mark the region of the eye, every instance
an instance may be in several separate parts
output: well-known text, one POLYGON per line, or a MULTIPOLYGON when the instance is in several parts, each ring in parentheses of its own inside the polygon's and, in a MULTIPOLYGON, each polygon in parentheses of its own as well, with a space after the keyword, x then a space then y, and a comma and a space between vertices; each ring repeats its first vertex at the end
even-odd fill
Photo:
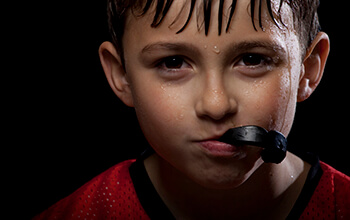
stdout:
POLYGON ((191 75, 192 71, 192 67, 187 61, 187 59, 181 56, 171 56, 163 58, 157 63, 156 68, 157 66, 157 72, 159 76, 167 80, 177 80, 185 78, 191 75))
POLYGON ((267 62, 266 58, 262 55, 258 54, 245 54, 238 63, 238 65, 251 66, 258 66, 263 64, 267 62))
POLYGON ((276 65, 271 57, 269 56, 264 55, 256 53, 248 53, 240 56, 239 60, 235 63, 235 69, 247 76, 257 77, 263 75, 263 74, 271 71, 276 65))
POLYGON ((164 59, 162 63, 164 68, 171 69, 180 69, 185 63, 184 59, 180 57, 174 56, 172 57, 168 57, 164 59))

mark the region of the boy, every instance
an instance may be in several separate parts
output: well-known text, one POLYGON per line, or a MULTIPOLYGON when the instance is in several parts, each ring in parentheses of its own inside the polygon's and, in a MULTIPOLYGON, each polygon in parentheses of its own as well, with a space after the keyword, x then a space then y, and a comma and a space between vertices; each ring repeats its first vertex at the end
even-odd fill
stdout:
POLYGON ((62 200, 40 215, 36 219, 245 219, 350 219, 350 178, 321 162, 314 155, 288 152, 282 160, 272 163, 263 159, 262 154, 265 149, 253 144, 236 144, 222 142, 222 138, 230 129, 254 126, 288 136, 294 118, 296 103, 306 100, 316 88, 322 77, 329 50, 329 40, 327 35, 319 30, 317 11, 318 1, 222 0, 127 1, 111 0, 108 5, 110 26, 113 42, 103 42, 99 51, 101 62, 109 83, 116 94, 126 105, 134 107, 141 127, 151 147, 138 161, 130 160, 116 165, 92 180, 68 197, 62 200))

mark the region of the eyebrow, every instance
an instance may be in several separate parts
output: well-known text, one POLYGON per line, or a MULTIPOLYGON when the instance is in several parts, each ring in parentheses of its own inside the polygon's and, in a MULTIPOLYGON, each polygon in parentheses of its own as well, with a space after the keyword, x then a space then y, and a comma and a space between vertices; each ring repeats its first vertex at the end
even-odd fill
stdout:
POLYGON ((237 53, 251 50, 256 48, 260 48, 275 52, 285 54, 286 52, 286 51, 283 46, 275 42, 262 40, 263 41, 257 41, 253 40, 255 41, 245 41, 238 43, 230 45, 229 48, 230 51, 236 51, 237 53))
POLYGON ((185 51, 190 51, 198 53, 198 49, 193 44, 187 43, 175 43, 161 42, 157 42, 155 43, 149 44, 144 47, 141 52, 142 54, 147 53, 151 53, 154 51, 162 50, 175 51, 182 51, 187 50, 185 51))
MULTIPOLYGON (((253 40, 255 41, 243 41, 238 43, 234 43, 223 49, 221 50, 224 51, 228 51, 236 53, 242 53, 256 48, 260 48, 275 52, 275 53, 284 54, 286 53, 286 50, 282 46, 277 43, 268 41, 259 41, 253 40)), ((199 50, 197 47, 190 43, 182 42, 177 43, 165 42, 155 42, 157 43, 152 43, 147 45, 142 49, 141 54, 150 53, 160 50, 175 51, 188 51, 192 52, 196 54, 199 54, 199 50)))

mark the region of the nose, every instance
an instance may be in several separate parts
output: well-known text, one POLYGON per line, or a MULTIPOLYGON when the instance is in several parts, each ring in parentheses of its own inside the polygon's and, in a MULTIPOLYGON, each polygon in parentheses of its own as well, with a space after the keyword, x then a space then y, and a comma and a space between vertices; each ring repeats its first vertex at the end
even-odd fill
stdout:
POLYGON ((216 76, 210 76, 206 81, 205 85, 200 93, 200 97, 197 102, 195 107, 197 116, 200 117, 208 117, 215 120, 220 120, 226 117, 227 115, 236 113, 237 109, 237 103, 233 96, 232 97, 226 89, 224 81, 222 77, 216 76))

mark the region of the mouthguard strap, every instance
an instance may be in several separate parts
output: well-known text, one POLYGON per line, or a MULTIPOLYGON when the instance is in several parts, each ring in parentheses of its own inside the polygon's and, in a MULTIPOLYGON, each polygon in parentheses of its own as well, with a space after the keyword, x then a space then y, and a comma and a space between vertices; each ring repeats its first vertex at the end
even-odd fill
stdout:
POLYGON ((288 142, 284 135, 277 131, 272 130, 270 131, 258 126, 248 125, 250 126, 245 126, 233 128, 228 130, 219 140, 223 142, 238 146, 245 145, 251 145, 260 147, 264 148, 261 154, 262 159, 267 163, 275 163, 277 164, 282 162, 286 155, 288 142))

